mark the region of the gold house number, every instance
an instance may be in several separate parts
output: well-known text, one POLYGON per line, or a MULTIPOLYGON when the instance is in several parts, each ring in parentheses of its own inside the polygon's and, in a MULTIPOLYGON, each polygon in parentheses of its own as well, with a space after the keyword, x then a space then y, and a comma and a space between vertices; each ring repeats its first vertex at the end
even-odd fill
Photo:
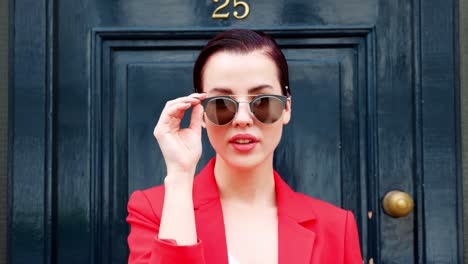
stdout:
MULTIPOLYGON (((243 15, 239 15, 238 11, 233 11, 233 16, 238 19, 243 19, 249 15, 250 10, 249 6, 246 2, 242 1, 233 0, 233 7, 235 8, 241 5, 244 9, 243 15)), ((215 9, 212 15, 213 20, 214 19, 224 19, 228 18, 230 13, 228 12, 222 13, 221 11, 229 5, 230 0, 224 0, 224 3, 223 3, 215 9)), ((213 0, 213 2, 217 3, 220 1, 218 0, 213 0)))

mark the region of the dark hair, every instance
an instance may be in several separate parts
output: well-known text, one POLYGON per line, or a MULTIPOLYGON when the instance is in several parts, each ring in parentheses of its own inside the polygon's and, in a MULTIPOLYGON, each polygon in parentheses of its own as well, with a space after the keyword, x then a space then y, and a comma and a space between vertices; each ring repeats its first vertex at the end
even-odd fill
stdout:
POLYGON ((195 63, 193 73, 193 79, 195 92, 202 92, 203 90, 202 84, 204 67, 209 58, 216 53, 225 51, 244 54, 258 50, 263 50, 265 54, 271 58, 277 67, 278 73, 278 79, 280 83, 283 95, 290 96, 291 94, 289 85, 288 68, 287 62, 283 53, 274 39, 262 32, 243 29, 231 29, 217 35, 207 43, 207 44, 201 51, 195 63))

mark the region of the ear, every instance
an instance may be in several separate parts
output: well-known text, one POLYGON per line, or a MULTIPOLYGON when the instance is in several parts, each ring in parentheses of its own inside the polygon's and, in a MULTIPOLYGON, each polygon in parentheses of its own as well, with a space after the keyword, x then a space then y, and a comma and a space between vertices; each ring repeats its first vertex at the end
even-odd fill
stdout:
POLYGON ((282 118, 283 122, 283 126, 284 125, 288 124, 291 118, 291 105, 292 103, 291 98, 290 96, 287 100, 283 114, 282 118))
POLYGON ((205 114, 204 112, 202 118, 201 126, 206 129, 205 114))

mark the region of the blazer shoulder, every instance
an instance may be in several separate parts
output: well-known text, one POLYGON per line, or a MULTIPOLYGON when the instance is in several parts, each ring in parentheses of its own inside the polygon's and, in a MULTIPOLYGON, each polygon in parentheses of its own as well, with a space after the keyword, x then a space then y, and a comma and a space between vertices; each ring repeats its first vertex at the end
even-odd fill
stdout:
POLYGON ((135 190, 130 197, 129 202, 134 204, 137 203, 145 203, 149 205, 156 216, 159 218, 161 217, 164 200, 164 184, 156 186, 141 190, 135 190))
POLYGON ((296 192, 296 196, 297 195, 308 205, 307 207, 314 212, 318 220, 329 222, 334 222, 339 221, 341 222, 346 220, 350 211, 346 210, 328 202, 312 197, 302 193, 296 192))

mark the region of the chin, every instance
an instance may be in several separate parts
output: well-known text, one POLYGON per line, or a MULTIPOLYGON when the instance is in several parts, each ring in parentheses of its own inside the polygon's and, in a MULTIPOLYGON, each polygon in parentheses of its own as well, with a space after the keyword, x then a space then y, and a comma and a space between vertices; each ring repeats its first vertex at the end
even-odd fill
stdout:
POLYGON ((221 159, 230 167, 235 168, 239 170, 251 170, 262 165, 266 162, 273 163, 272 153, 271 155, 247 154, 229 153, 225 153, 225 155, 217 153, 217 159, 221 159))

